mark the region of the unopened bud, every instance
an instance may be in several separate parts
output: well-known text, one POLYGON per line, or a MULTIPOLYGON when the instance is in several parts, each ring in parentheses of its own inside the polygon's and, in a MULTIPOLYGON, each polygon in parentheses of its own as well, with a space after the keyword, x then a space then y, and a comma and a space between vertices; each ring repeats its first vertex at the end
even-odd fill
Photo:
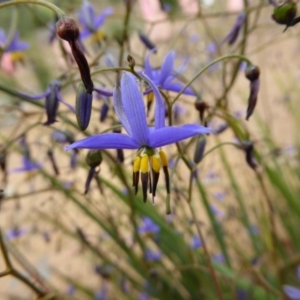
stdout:
POLYGON ((245 71, 245 75, 248 80, 250 80, 250 94, 248 100, 248 105, 247 109, 246 120, 248 120, 252 114, 256 106, 259 89, 260 83, 259 77, 260 75, 260 71, 259 67, 250 65, 252 66, 247 67, 245 71))
POLYGON ((205 136, 201 135, 197 138, 196 147, 194 155, 194 163, 197 164, 201 161, 204 153, 206 144, 206 140, 205 136))
POLYGON ((155 53, 157 52, 156 47, 153 42, 149 39, 149 37, 145 35, 145 34, 140 31, 138 35, 139 35, 139 37, 142 42, 149 50, 153 50, 154 54, 155 53))
POLYGON ((201 100, 197 99, 194 105, 196 109, 197 110, 199 111, 200 121, 203 122, 204 118, 204 114, 207 108, 209 107, 207 103, 201 100))
POLYGON ((79 34, 79 29, 75 20, 68 17, 61 17, 56 24, 56 31, 59 37, 69 42, 71 48, 72 54, 78 66, 80 72, 81 78, 85 86, 88 93, 92 93, 94 87, 93 82, 91 78, 89 65, 82 51, 78 40, 79 34))
POLYGON ((293 21, 297 13, 297 2, 293 0, 289 0, 285 1, 281 4, 277 6, 274 7, 273 13, 272 17, 274 21, 275 21, 279 24, 285 25, 289 25, 294 22, 293 21))
POLYGON ((45 102, 45 106, 47 117, 47 121, 43 124, 47 126, 57 122, 56 118, 59 105, 59 100, 57 95, 58 95, 60 89, 60 85, 55 81, 50 85, 50 89, 51 89, 49 94, 46 98, 45 102))
POLYGON ((127 58, 128 64, 131 69, 134 69, 135 65, 135 59, 130 55, 128 55, 127 58))
POLYGON ((93 97, 91 93, 88 93, 83 83, 80 83, 78 86, 76 98, 76 104, 75 109, 77 121, 79 128, 83 131, 88 127, 90 120, 92 107, 92 103, 93 97))
POLYGON ((109 104, 108 106, 107 102, 104 102, 101 108, 100 113, 100 122, 104 122, 108 114, 109 108, 109 104))
POLYGON ((57 21, 56 26, 56 31, 59 37, 69 42, 77 40, 79 36, 79 29, 77 24, 75 20, 66 16, 64 16, 57 21))
POLYGON ((253 81, 258 79, 260 74, 260 70, 258 66, 250 65, 248 65, 245 71, 245 75, 248 80, 253 81))
POLYGON ((100 150, 89 150, 87 155, 86 158, 86 162, 91 168, 95 168, 101 164, 102 160, 102 155, 100 150))

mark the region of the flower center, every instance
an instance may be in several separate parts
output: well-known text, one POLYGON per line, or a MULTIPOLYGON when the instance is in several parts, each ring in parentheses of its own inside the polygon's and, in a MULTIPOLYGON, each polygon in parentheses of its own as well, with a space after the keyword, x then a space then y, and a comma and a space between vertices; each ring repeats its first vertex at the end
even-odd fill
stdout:
POLYGON ((148 184, 150 180, 149 191, 152 195, 152 201, 154 202, 155 195, 161 167, 162 165, 164 172, 165 176, 167 193, 170 194, 170 189, 168 167, 168 162, 166 154, 160 149, 159 151, 148 147, 144 147, 138 151, 135 157, 133 165, 133 185, 135 188, 135 195, 138 191, 138 185, 141 172, 141 176, 143 195, 143 199, 145 203, 147 200, 147 196, 148 184))

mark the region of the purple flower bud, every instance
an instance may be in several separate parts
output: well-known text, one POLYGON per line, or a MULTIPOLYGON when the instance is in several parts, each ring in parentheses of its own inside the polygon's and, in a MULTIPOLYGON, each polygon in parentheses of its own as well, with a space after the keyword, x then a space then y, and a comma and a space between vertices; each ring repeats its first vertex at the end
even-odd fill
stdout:
POLYGON ((105 102, 104 102, 101 108, 100 113, 100 122, 106 121, 105 120, 108 114, 109 109, 109 105, 105 102))
POLYGON ((88 93, 83 83, 80 83, 77 90, 76 101, 76 106, 75 108, 77 121, 79 128, 83 131, 88 127, 90 120, 92 107, 92 103, 93 97, 91 93, 88 93))
POLYGON ((206 144, 206 140, 205 136, 199 136, 196 143, 196 148, 194 154, 194 163, 197 164, 201 161, 204 153, 206 144))
POLYGON ((255 108, 257 101, 260 83, 259 79, 260 73, 260 69, 256 66, 250 66, 246 68, 245 75, 248 80, 250 80, 250 94, 248 100, 248 105, 247 109, 246 120, 248 120, 252 114, 255 108))
POLYGON ((139 37, 142 42, 149 50, 153 50, 154 54, 155 53, 157 52, 156 47, 152 41, 143 33, 140 30, 138 34, 139 36, 139 37))
POLYGON ((6 182, 7 180, 7 166, 6 162, 7 154, 5 149, 1 144, 0 147, 0 168, 2 171, 4 175, 4 177, 3 181, 6 182))
POLYGON ((59 175, 59 170, 55 159, 53 153, 52 149, 48 149, 47 152, 47 154, 50 160, 52 167, 54 171, 55 175, 59 175))
POLYGON ((57 96, 60 90, 60 86, 57 81, 54 81, 50 86, 50 91, 48 95, 46 97, 45 106, 47 117, 47 121, 43 124, 46 125, 50 125, 56 122, 56 117, 59 105, 59 99, 57 96))
POLYGON ((246 19, 246 15, 247 16, 245 12, 241 12, 238 16, 232 28, 226 37, 223 39, 222 43, 226 42, 230 45, 233 45, 237 39, 240 31, 246 19))
POLYGON ((78 151, 74 150, 72 153, 70 160, 70 168, 74 170, 75 169, 76 169, 78 162, 77 157, 78 151))

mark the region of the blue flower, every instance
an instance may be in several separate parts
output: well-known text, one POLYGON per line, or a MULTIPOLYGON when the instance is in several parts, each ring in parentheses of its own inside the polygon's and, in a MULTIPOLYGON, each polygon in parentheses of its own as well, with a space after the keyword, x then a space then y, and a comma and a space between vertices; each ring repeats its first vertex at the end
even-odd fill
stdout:
MULTIPOLYGON (((144 71, 147 76, 160 88, 165 90, 177 92, 181 91, 184 85, 175 81, 174 80, 178 77, 178 73, 183 73, 185 69, 185 66, 180 67, 178 71, 174 71, 175 52, 171 51, 167 54, 162 65, 160 69, 153 68, 150 64, 149 57, 153 50, 147 53, 145 60, 144 71)), ((191 95, 196 95, 191 88, 187 88, 184 92, 184 94, 191 95)))
POLYGON ((160 231, 160 227, 155 223, 153 222, 151 218, 147 217, 144 217, 143 220, 143 224, 138 228, 138 232, 144 234, 154 234, 159 232, 160 231))
POLYGON ((242 27, 245 22, 247 16, 245 12, 241 12, 237 17, 237 18, 232 28, 225 38, 223 39, 222 43, 223 43, 227 42, 229 45, 233 45, 237 39, 240 31, 242 27))
MULTIPOLYGON (((289 285, 284 285, 283 288, 284 293, 292 300, 300 300, 300 289, 289 285)), ((300 281, 300 266, 298 266, 297 271, 297 276, 300 281)))
POLYGON ((166 178, 167 191, 169 194, 169 184, 168 163, 166 155, 161 149, 157 150, 155 149, 167 145, 172 144, 200 134, 208 134, 213 132, 212 129, 194 124, 189 124, 181 126, 165 126, 165 118, 164 103, 160 93, 155 84, 145 75, 143 75, 150 85, 156 97, 155 118, 155 127, 148 128, 144 103, 135 78, 131 73, 124 72, 121 79, 121 85, 116 87, 113 95, 114 107, 120 121, 128 134, 114 133, 105 133, 88 137, 82 140, 76 142, 67 147, 66 150, 81 148, 88 149, 134 149, 138 150, 134 159, 133 172, 133 184, 136 194, 141 170, 141 177, 144 199, 146 202, 149 177, 150 174, 151 181, 150 192, 152 192, 152 200, 154 200, 159 173, 162 165, 166 178))
POLYGON ((0 29, 0 46, 3 47, 5 46, 4 52, 21 52, 29 48, 29 44, 26 42, 20 41, 19 38, 19 33, 20 32, 16 31, 11 41, 8 41, 8 38, 3 29, 0 29))
POLYGON ((24 235, 29 231, 28 229, 24 228, 13 227, 13 228, 7 231, 6 230, 6 235, 7 239, 12 240, 16 239, 23 236, 24 235))
POLYGON ((29 157, 23 156, 22 159, 22 166, 17 168, 12 169, 11 172, 13 173, 24 172, 28 172, 38 170, 42 168, 42 165, 38 163, 33 162, 29 157))
POLYGON ((145 259, 150 262, 156 262, 161 260, 162 255, 160 251, 158 251, 146 250, 145 253, 145 259))
POLYGON ((80 34, 81 39, 88 38, 86 37, 92 36, 94 37, 96 41, 99 41, 102 37, 103 39, 104 35, 103 32, 99 30, 105 21, 107 17, 113 13, 113 8, 111 7, 106 8, 102 13, 97 16, 96 16, 94 7, 93 6, 88 0, 84 0, 81 8, 79 12, 79 21, 82 25, 83 29, 80 34))
POLYGON ((192 237, 190 243, 190 244, 193 249, 198 249, 202 247, 202 243, 198 235, 196 235, 192 237))

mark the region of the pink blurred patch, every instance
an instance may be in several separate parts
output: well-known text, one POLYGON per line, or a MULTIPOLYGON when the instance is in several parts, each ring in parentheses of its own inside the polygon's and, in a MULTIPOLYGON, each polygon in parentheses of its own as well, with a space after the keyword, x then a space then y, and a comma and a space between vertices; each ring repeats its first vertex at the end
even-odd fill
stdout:
POLYGON ((0 66, 1 66, 1 70, 6 71, 4 72, 10 73, 10 74, 15 72, 15 66, 10 53, 4 53, 2 56, 0 66))
MULTIPOLYGON (((167 18, 167 14, 163 11, 161 10, 160 5, 158 0, 144 1, 146 0, 138 0, 141 11, 143 16, 145 20, 149 22, 153 22, 161 20, 166 20, 167 18)), ((169 39, 172 35, 172 27, 170 22, 169 21, 165 21, 165 22, 160 23, 153 26, 147 25, 146 30, 148 33, 150 29, 151 31, 149 37, 154 43, 160 41, 165 41, 169 39)))
POLYGON ((197 0, 179 0, 179 3, 181 7, 184 14, 190 16, 194 16, 198 14, 199 12, 199 1, 197 0))

